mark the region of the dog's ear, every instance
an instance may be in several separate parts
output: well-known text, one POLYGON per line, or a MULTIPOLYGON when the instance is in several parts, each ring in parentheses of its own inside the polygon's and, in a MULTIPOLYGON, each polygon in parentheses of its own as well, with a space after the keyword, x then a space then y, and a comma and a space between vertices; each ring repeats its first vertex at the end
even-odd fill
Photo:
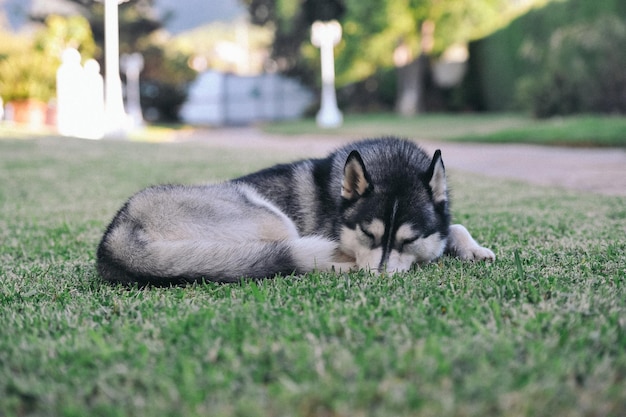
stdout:
POLYGON ((434 202, 437 203, 445 202, 447 199, 447 184, 444 165, 441 156, 441 152, 439 149, 435 151, 428 173, 428 185, 430 186, 432 193, 434 202))
POLYGON ((372 188, 370 177, 366 170, 362 159, 358 151, 354 150, 349 154, 344 167, 344 174, 342 182, 342 188, 341 195, 344 199, 351 200, 358 199, 372 188))

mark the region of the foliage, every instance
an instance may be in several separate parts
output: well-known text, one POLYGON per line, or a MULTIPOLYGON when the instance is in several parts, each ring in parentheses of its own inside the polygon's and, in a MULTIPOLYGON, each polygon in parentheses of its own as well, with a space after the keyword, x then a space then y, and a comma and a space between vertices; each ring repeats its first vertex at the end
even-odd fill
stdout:
MULTIPOLYGON (((470 74, 466 77, 466 81, 472 92, 473 108, 496 111, 519 109, 521 105, 525 105, 526 109, 531 109, 528 95, 519 94, 529 92, 528 87, 519 86, 521 78, 527 80, 537 74, 541 77, 546 77, 542 62, 538 61, 536 57, 543 56, 547 58, 548 49, 554 47, 550 45, 550 40, 555 32, 568 33, 567 26, 591 29, 593 22, 600 21, 605 16, 613 16, 624 21, 626 17, 626 2, 619 0, 598 0, 591 2, 587 0, 550 1, 545 7, 536 9, 514 20, 511 24, 489 36, 470 45, 470 74)), ((575 35, 569 30, 567 46, 556 38, 554 39, 565 48, 559 53, 565 53, 565 49, 573 51, 575 35)), ((621 51, 617 56, 624 56, 621 51)), ((606 57, 599 60, 606 62, 606 57)))
POLYGON ((46 19, 44 28, 36 32, 32 39, 21 39, 21 36, 5 34, 10 44, 0 48, 0 95, 5 102, 16 100, 35 99, 47 102, 56 94, 56 71, 60 64, 61 51, 69 47, 75 47, 84 54, 84 58, 89 58, 95 50, 95 46, 88 23, 84 18, 77 16, 66 18, 60 16, 52 15, 46 19))
MULTIPOLYGON (((146 37, 162 28, 162 22, 157 19, 154 10, 154 0, 128 0, 119 4, 118 8, 119 30, 120 53, 130 53, 137 52, 141 43, 146 41, 146 37)), ((104 2, 97 0, 64 0, 82 5, 86 17, 89 21, 97 45, 103 46, 105 37, 104 24, 104 2)))
POLYGON ((312 21, 319 18, 340 20, 343 26, 343 39, 336 51, 337 82, 339 86, 361 81, 381 70, 393 67, 393 51, 400 42, 404 42, 416 57, 421 51, 421 24, 426 21, 432 21, 436 25, 433 54, 438 55, 454 43, 465 42, 487 34, 499 27, 520 11, 507 0, 482 0, 469 2, 464 0, 387 0, 382 2, 377 0, 349 0, 320 2, 316 16, 307 5, 312 1, 287 2, 278 0, 247 0, 253 23, 274 25, 276 32, 273 55, 282 64, 281 69, 301 75, 310 82, 316 79, 313 69, 317 67, 319 54, 309 41, 309 28, 312 21))
POLYGON ((161 82, 150 80, 144 80, 140 86, 141 102, 143 110, 143 115, 146 120, 150 122, 160 121, 169 122, 177 122, 179 117, 178 113, 187 96, 187 89, 179 84, 161 82))
POLYGON ((84 60, 93 58, 97 51, 97 49, 89 23, 83 16, 71 16, 65 17, 57 15, 49 15, 45 20, 46 29, 37 33, 35 37, 35 47, 50 56, 60 57, 66 48, 74 48, 78 50, 84 60))
POLYGON ((455 219, 468 225, 478 239, 496 249, 499 260, 492 264, 464 263, 449 258, 396 276, 374 277, 364 273, 309 275, 230 285, 203 284, 179 288, 126 288, 104 284, 95 274, 94 251, 105 225, 129 194, 146 185, 163 182, 201 183, 239 175, 279 160, 275 152, 257 145, 253 153, 206 144, 160 145, 105 141, 89 142, 48 137, 37 140, 0 140, 0 173, 4 180, 0 200, 0 415, 88 416, 395 416, 489 416, 621 415, 626 403, 626 247, 623 237, 626 214, 624 198, 595 196, 498 180, 451 172, 455 219))
MULTIPOLYGON (((186 50, 181 50, 162 33, 163 22, 157 18, 154 9, 155 0, 130 0, 120 4, 118 9, 119 21, 119 49, 121 54, 138 52, 144 57, 144 67, 141 74, 142 92, 141 103, 145 113, 152 118, 168 121, 176 120, 178 116, 178 110, 187 97, 187 85, 195 79, 196 72, 189 67, 190 54, 186 50)), ((100 51, 104 50, 104 2, 96 0, 66 0, 83 6, 93 32, 96 44, 100 46, 100 51)), ((100 56, 100 61, 105 57, 100 56)))
POLYGON ((626 113, 626 51, 623 47, 626 42, 626 23, 617 17, 603 16, 592 22, 569 25, 555 30, 547 43, 538 44, 530 41, 522 45, 522 53, 538 68, 536 72, 522 77, 518 82, 520 100, 539 117, 595 112, 606 113, 626 113))
POLYGON ((40 100, 46 102, 55 96, 56 88, 56 69, 59 64, 59 60, 45 55, 39 51, 33 51, 30 46, 27 50, 21 51, 2 58, 0 61, 0 95, 5 102, 18 101, 30 99, 40 100))
POLYGON ((464 43, 488 33, 498 27, 509 12, 510 2, 502 0, 485 0, 468 2, 461 0, 443 1, 429 0, 419 0, 405 1, 395 0, 383 2, 371 1, 347 0, 347 11, 344 20, 344 41, 337 51, 338 84, 350 82, 372 75, 379 67, 393 67, 393 52, 400 42, 404 43, 415 57, 422 52, 421 40, 421 24, 427 21, 435 23, 433 51, 424 51, 437 56, 454 43, 464 43))
POLYGON ((146 116, 149 120, 174 121, 178 120, 178 112, 181 105, 185 102, 187 95, 187 85, 196 77, 196 72, 188 65, 189 55, 176 49, 172 44, 153 40, 144 44, 140 50, 144 60, 144 69, 142 73, 141 91, 142 95, 142 106, 146 112, 146 116), (157 113, 150 116, 150 112, 157 113))
POLYGON ((294 76, 311 85, 315 83, 315 70, 311 66, 311 61, 300 49, 309 42, 311 24, 316 20, 329 20, 341 18, 344 12, 344 0, 242 0, 248 6, 251 22, 255 24, 268 27, 274 31, 274 37, 272 49, 272 58, 276 64, 278 70, 288 75, 294 76))
POLYGON ((248 21, 239 20, 234 22, 213 22, 177 35, 171 41, 171 47, 183 53, 193 54, 195 60, 200 57, 198 68, 205 66, 217 71, 238 73, 242 75, 257 74, 272 68, 268 60, 268 53, 271 47, 274 35, 272 30, 265 26, 251 25, 248 21), (241 61, 240 56, 232 56, 224 48, 225 44, 239 55, 247 55, 248 59, 243 67, 237 66, 241 61), (240 45, 242 30, 245 31, 247 52, 240 45))
POLYGON ((396 100, 397 87, 396 72, 392 69, 382 69, 361 81, 349 84, 337 89, 337 98, 339 107, 346 113, 363 113, 386 112, 393 108, 396 100))

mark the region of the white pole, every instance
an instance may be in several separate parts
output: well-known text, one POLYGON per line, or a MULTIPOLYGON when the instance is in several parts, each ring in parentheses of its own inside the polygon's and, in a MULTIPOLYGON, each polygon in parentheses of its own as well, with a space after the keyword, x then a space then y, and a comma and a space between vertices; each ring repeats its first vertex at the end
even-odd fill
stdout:
POLYGON ((318 21, 313 24, 312 29, 311 40, 314 45, 320 48, 322 85, 321 100, 321 105, 316 117, 317 125, 322 128, 332 128, 339 127, 343 121, 343 117, 337 105, 335 86, 334 53, 334 46, 341 40, 341 25, 336 21, 324 22, 318 21))
POLYGON ((119 0, 105 0, 105 107, 105 130, 108 135, 116 135, 124 132, 127 120, 127 116, 124 108, 121 79, 119 73, 119 29, 118 10, 119 0))

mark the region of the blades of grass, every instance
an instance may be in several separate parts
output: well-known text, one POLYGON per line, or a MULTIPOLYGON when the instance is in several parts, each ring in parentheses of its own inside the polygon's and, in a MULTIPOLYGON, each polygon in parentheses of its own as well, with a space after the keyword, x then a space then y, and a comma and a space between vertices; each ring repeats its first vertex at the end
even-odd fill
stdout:
POLYGON ((526 274, 523 267, 520 255, 519 249, 515 249, 514 254, 514 261, 516 268, 517 279, 521 281, 525 280, 526 278, 526 274))

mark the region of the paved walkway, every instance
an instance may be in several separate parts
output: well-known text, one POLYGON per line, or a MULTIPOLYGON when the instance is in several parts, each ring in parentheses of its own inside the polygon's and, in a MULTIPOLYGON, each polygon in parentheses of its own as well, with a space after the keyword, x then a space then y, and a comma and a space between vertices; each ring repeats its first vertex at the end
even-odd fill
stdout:
MULTIPOLYGON (((430 152, 441 148, 444 162, 447 168, 457 171, 463 171, 495 177, 520 180, 539 185, 553 186, 607 195, 626 196, 626 149, 593 149, 550 147, 516 144, 477 144, 422 141, 421 145, 430 152)), ((189 132, 183 132, 176 137, 177 141, 199 141, 208 146, 214 146, 247 149, 274 149, 287 161, 292 158, 313 157, 323 156, 335 148, 358 138, 322 135, 280 136, 266 134, 255 128, 229 128, 227 129, 200 129, 189 132)))

